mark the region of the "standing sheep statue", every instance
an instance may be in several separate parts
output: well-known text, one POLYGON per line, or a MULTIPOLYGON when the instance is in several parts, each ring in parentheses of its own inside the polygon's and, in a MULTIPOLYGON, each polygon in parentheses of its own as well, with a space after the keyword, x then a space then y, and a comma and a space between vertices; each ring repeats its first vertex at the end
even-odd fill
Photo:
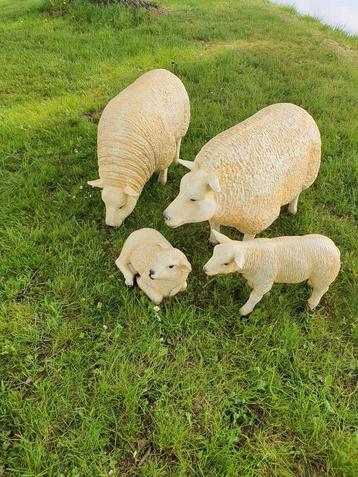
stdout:
POLYGON ((313 289, 311 296, 308 300, 308 305, 311 310, 315 309, 321 299, 337 276, 340 268, 340 252, 332 240, 322 235, 314 234, 299 236, 286 236, 268 239, 264 238, 252 240, 246 242, 234 241, 224 235, 214 231, 215 237, 219 243, 214 249, 213 255, 203 268, 208 275, 224 274, 238 272, 243 275, 252 289, 249 299, 240 309, 240 314, 245 315, 251 312, 255 306, 262 298, 264 294, 270 291, 274 283, 299 283, 307 280, 313 289))
POLYGON ((279 216, 281 206, 289 203, 288 212, 295 214, 300 193, 315 181, 320 165, 321 148, 320 133, 314 119, 303 109, 290 103, 281 103, 268 106, 237 125, 219 134, 208 142, 197 155, 194 161, 177 161, 192 171, 182 178, 178 195, 163 213, 168 226, 177 227, 187 223, 194 223, 208 220, 211 228, 210 240, 213 244, 217 243, 212 230, 220 231, 220 225, 234 226, 244 234, 244 240, 253 239, 255 235, 264 230, 279 216))
POLYGON ((104 109, 98 125, 98 151, 99 179, 87 183, 92 186, 102 188, 102 198, 106 208, 106 224, 118 228, 125 218, 129 216, 134 209, 144 186, 154 172, 159 171, 159 182, 165 184, 167 180, 167 170, 172 162, 177 162, 179 158, 181 139, 186 133, 189 125, 190 115, 189 97, 183 84, 178 77, 163 68, 145 73, 110 101, 104 109))

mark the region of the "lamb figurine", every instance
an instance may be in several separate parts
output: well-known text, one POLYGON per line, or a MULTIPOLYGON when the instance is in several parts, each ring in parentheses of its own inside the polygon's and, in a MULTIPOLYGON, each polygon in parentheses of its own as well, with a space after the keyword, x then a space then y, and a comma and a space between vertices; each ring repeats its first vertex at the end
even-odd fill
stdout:
POLYGON ((135 276, 139 275, 136 280, 138 285, 154 303, 160 304, 163 298, 169 296, 173 296, 179 292, 184 291, 187 287, 187 278, 191 270, 191 266, 184 253, 172 246, 156 229, 144 228, 131 233, 125 242, 118 258, 115 263, 124 276, 126 285, 133 286, 135 276))
POLYGON ((264 238, 252 240, 246 242, 234 241, 219 232, 214 231, 215 238, 220 243, 214 249, 213 255, 203 268, 208 275, 224 274, 234 272, 241 273, 253 289, 248 300, 240 310, 240 315, 246 315, 252 312, 255 306, 272 287, 274 283, 299 283, 307 280, 313 290, 308 302, 308 306, 312 311, 318 305, 321 299, 337 276, 340 268, 340 252, 332 240, 324 236, 315 234, 300 236, 287 236, 268 239, 264 238))
POLYGON ((251 239, 257 234, 267 228, 279 215, 281 206, 287 204, 290 213, 295 214, 300 193, 315 181, 320 165, 321 145, 319 129, 311 116, 304 110, 296 105, 283 103, 266 107, 244 121, 214 137, 200 151, 193 162, 181 160, 177 161, 192 171, 182 178, 178 195, 163 213, 167 225, 175 228, 184 224, 209 221, 211 230, 210 241, 215 244, 213 230, 220 231, 220 225, 234 226, 244 234, 244 240, 251 239))
POLYGON ((109 102, 103 112, 98 125, 98 151, 99 179, 87 183, 92 186, 102 188, 102 198, 106 208, 106 224, 115 227, 120 226, 125 218, 133 211, 144 186, 154 172, 159 171, 159 182, 166 184, 168 167, 179 159, 181 141, 189 126, 190 112, 189 97, 183 84, 178 77, 163 68, 146 72, 109 102))

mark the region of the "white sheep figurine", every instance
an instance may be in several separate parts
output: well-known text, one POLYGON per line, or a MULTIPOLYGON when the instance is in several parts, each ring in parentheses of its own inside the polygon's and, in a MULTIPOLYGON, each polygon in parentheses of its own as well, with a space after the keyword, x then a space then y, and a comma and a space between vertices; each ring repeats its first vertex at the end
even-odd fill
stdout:
POLYGON ((184 253, 172 246, 156 229, 144 228, 136 231, 129 235, 123 246, 120 254, 115 263, 124 276, 126 285, 133 286, 135 276, 137 276, 136 281, 138 285, 154 303, 160 304, 163 298, 168 296, 172 297, 179 292, 187 289, 187 278, 191 270, 191 266, 184 253))
POLYGON ((211 139, 200 151, 193 162, 181 160, 177 161, 191 170, 181 181, 179 194, 163 213, 168 226, 177 227, 187 223, 209 221, 211 230, 210 241, 216 243, 212 231, 220 231, 220 225, 234 226, 244 234, 244 240, 251 239, 258 233, 264 230, 279 216, 281 206, 287 204, 290 213, 295 214, 300 193, 315 181, 320 165, 321 147, 320 132, 313 118, 303 109, 295 105, 283 103, 269 106, 259 111, 251 117, 211 139))
POLYGON ((154 172, 159 171, 159 182, 166 184, 168 166, 179 159, 181 141, 189 126, 190 114, 189 97, 183 84, 178 77, 163 68, 146 72, 110 101, 105 108, 101 116, 98 127, 98 151, 99 179, 87 183, 92 186, 102 188, 102 198, 106 208, 106 224, 115 227, 120 226, 125 218, 133 211, 144 186, 154 172))
POLYGON ((309 285, 314 289, 308 301, 308 306, 312 311, 318 305, 321 299, 337 276, 340 268, 340 252, 332 240, 324 236, 315 234, 300 236, 286 236, 274 238, 264 238, 241 242, 232 240, 219 232, 213 231, 216 239, 219 243, 214 249, 212 258, 204 265, 204 271, 209 275, 223 274, 237 272, 243 275, 252 289, 249 299, 240 310, 240 315, 246 315, 252 312, 255 306, 272 287, 274 283, 298 283, 308 280, 309 285))

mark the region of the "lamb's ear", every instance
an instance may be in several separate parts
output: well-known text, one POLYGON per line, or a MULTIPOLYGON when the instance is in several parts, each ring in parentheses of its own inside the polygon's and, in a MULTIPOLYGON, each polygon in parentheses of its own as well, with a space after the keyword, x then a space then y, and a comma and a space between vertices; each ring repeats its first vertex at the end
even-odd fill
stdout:
POLYGON ((244 266, 245 261, 244 254, 242 253, 238 253, 234 258, 234 260, 239 270, 242 270, 244 266))
POLYGON ((102 188, 104 187, 104 183, 102 179, 96 179, 98 180, 88 181, 87 184, 93 187, 102 188))
POLYGON ((195 163, 194 161, 190 161, 179 159, 178 159, 177 163, 182 165, 188 169, 191 170, 195 167, 195 163))
POLYGON ((138 197, 140 195, 139 192, 135 191, 131 186, 126 186, 124 189, 124 193, 125 193, 130 196, 133 197, 138 197))
POLYGON ((187 270, 190 272, 192 271, 192 267, 190 263, 185 255, 181 250, 177 249, 175 249, 179 256, 179 262, 178 264, 179 268, 184 269, 182 270, 187 270))
POLYGON ((223 234, 213 229, 212 232, 212 233, 216 240, 220 243, 226 243, 231 242, 231 239, 223 234))
POLYGON ((212 174, 208 176, 208 184, 213 191, 216 192, 221 192, 221 189, 219 181, 217 176, 212 174))
POLYGON ((184 270, 188 270, 190 274, 191 270, 192 272, 192 267, 189 261, 187 259, 184 263, 180 264, 180 267, 184 269, 184 270))

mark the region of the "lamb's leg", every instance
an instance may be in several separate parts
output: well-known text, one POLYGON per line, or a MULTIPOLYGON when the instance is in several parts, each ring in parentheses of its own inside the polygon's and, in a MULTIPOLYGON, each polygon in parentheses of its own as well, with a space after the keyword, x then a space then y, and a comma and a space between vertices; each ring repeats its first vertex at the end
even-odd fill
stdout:
POLYGON ((299 197, 300 194, 299 194, 289 203, 288 208, 289 213, 292 213, 290 214, 295 215, 297 213, 297 209, 299 197))
POLYGON ((125 284, 130 287, 133 286, 134 282, 135 273, 131 270, 128 263, 125 263, 128 261, 124 259, 124 257, 119 256, 115 263, 116 265, 122 273, 125 279, 125 284))
POLYGON ((143 277, 139 277, 137 280, 137 284, 152 301, 157 304, 160 304, 163 298, 163 296, 161 295, 152 288, 143 277))
POLYGON ((174 160, 174 163, 177 163, 180 157, 180 151, 182 138, 179 138, 176 142, 176 156, 174 160))
POLYGON ((160 171, 158 178, 158 182, 164 185, 168 182, 167 181, 168 168, 164 169, 165 170, 160 171))
POLYGON ((212 245, 216 245, 219 243, 213 234, 213 230, 220 232, 220 224, 216 222, 212 221, 209 221, 210 229, 210 234, 209 241, 212 245))
POLYGON ((246 315, 252 312, 256 304, 262 299, 263 295, 269 291, 272 287, 273 283, 258 286, 256 285, 252 291, 247 302, 241 307, 239 311, 242 316, 246 315))
POLYGON ((251 240, 255 238, 255 234, 244 234, 243 241, 251 240))
POLYGON ((170 291, 169 296, 171 297, 175 295, 179 292, 186 289, 186 285, 184 289, 182 284, 181 284, 179 285, 170 291))
POLYGON ((316 308, 324 294, 328 291, 328 287, 323 287, 325 288, 313 288, 312 294, 308 300, 308 305, 311 311, 312 309, 312 311, 316 308))

